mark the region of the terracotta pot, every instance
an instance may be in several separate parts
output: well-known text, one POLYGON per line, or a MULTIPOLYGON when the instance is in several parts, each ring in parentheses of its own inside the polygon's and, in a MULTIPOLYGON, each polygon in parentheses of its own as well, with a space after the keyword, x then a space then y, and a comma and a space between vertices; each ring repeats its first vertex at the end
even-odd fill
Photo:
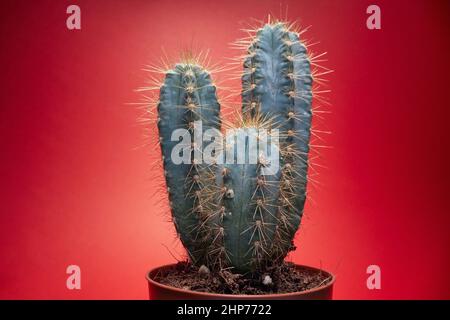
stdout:
POLYGON ((294 266, 299 269, 325 273, 331 277, 331 281, 320 287, 309 290, 298 292, 279 294, 255 295, 242 295, 222 294, 206 293, 187 290, 177 288, 162 284, 154 280, 155 276, 158 274, 164 273, 175 267, 175 264, 170 264, 153 269, 147 273, 146 278, 148 280, 149 292, 149 296, 151 300, 313 300, 315 299, 328 300, 332 299, 332 292, 335 279, 334 275, 326 271, 311 267, 299 265, 294 266))

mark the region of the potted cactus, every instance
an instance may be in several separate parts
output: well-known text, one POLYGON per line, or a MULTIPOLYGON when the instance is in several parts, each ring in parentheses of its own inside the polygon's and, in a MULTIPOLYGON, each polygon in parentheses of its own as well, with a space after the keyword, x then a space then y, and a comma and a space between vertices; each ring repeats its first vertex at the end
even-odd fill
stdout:
POLYGON ((326 271, 284 262, 288 253, 295 249, 293 240, 301 222, 306 196, 309 146, 312 114, 312 74, 306 48, 295 31, 285 21, 268 22, 257 30, 246 46, 242 77, 242 110, 237 123, 229 124, 221 118, 220 107, 216 94, 216 88, 207 69, 194 59, 185 59, 166 71, 160 90, 157 106, 159 139, 162 155, 164 174, 173 223, 180 240, 187 252, 188 261, 153 269, 147 275, 150 297, 154 299, 202 299, 217 298, 258 299, 277 298, 296 299, 331 298, 334 277, 326 271), (227 135, 221 135, 226 129, 227 135))

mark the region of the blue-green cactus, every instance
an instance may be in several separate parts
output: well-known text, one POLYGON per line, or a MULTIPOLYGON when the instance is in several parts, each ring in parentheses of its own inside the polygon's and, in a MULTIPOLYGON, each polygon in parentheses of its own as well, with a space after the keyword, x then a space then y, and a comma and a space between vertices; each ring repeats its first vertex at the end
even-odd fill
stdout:
MULTIPOLYGON (((311 122, 312 78, 305 47, 299 39, 299 34, 291 30, 284 22, 268 23, 258 30, 247 49, 242 78, 242 88, 243 117, 241 129, 250 135, 253 129, 267 129, 271 140, 271 133, 279 130, 279 170, 268 175, 261 172, 268 165, 260 154, 256 163, 230 164, 206 164, 194 162, 190 164, 175 164, 171 157, 174 147, 180 142, 171 140, 173 131, 180 128, 192 129, 194 121, 202 120, 202 132, 210 128, 221 130, 220 106, 217 100, 215 87, 208 72, 194 62, 180 63, 167 73, 160 94, 158 109, 158 124, 165 176, 174 223, 181 240, 194 264, 205 265, 214 270, 230 267, 236 272, 261 271, 282 261, 289 251, 293 249, 293 238, 300 224, 306 196, 307 172, 311 122)), ((196 148, 205 147, 194 144, 194 138, 189 136, 186 140, 194 146, 188 157, 193 161, 196 148)), ((245 141, 245 153, 255 152, 249 143, 248 137, 245 141)))
POLYGON ((159 138, 162 152, 164 171, 172 214, 172 218, 178 234, 190 257, 195 262, 203 262, 205 255, 205 247, 203 231, 199 227, 202 223, 205 210, 202 200, 202 188, 210 181, 201 181, 205 175, 200 172, 206 168, 200 163, 195 163, 194 152, 200 152, 200 146, 195 146, 193 135, 179 137, 185 139, 192 147, 192 154, 186 155, 191 163, 173 163, 172 152, 179 141, 172 141, 172 136, 179 129, 187 129, 189 133, 194 133, 195 121, 202 121, 203 130, 214 128, 220 129, 220 106, 217 100, 215 87, 212 83, 210 74, 200 66, 188 62, 175 65, 174 69, 167 72, 164 82, 160 90, 160 99, 158 105, 158 120, 159 138))
POLYGON ((257 34, 256 39, 251 45, 244 63, 243 88, 242 98, 243 102, 243 113, 249 117, 262 116, 271 117, 281 133, 280 141, 281 147, 281 159, 280 198, 278 202, 278 214, 277 233, 272 248, 272 255, 274 259, 283 258, 290 249, 292 239, 299 226, 303 211, 306 195, 308 159, 311 123, 312 79, 309 61, 306 52, 306 47, 300 42, 298 34, 288 30, 284 23, 266 24, 257 34))

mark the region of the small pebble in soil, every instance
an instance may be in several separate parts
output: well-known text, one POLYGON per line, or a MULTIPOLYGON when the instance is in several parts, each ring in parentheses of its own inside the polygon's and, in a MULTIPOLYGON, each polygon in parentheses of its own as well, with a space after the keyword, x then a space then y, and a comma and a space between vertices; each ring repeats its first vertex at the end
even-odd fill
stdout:
POLYGON ((262 281, 263 285, 267 286, 271 286, 273 284, 272 279, 269 275, 265 275, 264 277, 263 275, 263 279, 262 281))
POLYGON ((209 275, 210 273, 210 271, 208 267, 204 265, 201 265, 198 271, 199 274, 205 277, 209 275))

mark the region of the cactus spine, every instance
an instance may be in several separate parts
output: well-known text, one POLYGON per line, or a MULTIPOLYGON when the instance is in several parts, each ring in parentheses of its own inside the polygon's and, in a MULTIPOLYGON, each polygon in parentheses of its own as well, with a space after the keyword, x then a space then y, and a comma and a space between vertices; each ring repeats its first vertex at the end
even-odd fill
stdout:
MULTIPOLYGON (((261 155, 256 163, 209 165, 200 163, 184 164, 175 164, 170 157, 177 142, 171 141, 172 134, 177 128, 193 129, 193 121, 202 120, 202 132, 210 128, 221 130, 220 108, 210 74, 202 67, 194 62, 178 63, 174 69, 167 72, 160 93, 158 108, 158 125, 166 182, 174 224, 181 240, 194 264, 205 265, 215 271, 229 266, 236 272, 262 271, 266 268, 280 263, 293 247, 293 238, 299 227, 306 197, 308 158, 311 122, 312 78, 305 46, 301 43, 298 33, 292 31, 285 22, 268 23, 258 31, 248 45, 242 78, 242 119, 240 127, 250 135, 257 129, 263 128, 268 130, 270 140, 272 130, 279 129, 280 171, 264 176, 261 172, 266 165, 261 155)), ((198 147, 191 136, 185 139, 192 144, 192 152, 189 156, 192 160, 198 147)), ((253 152, 247 138, 245 142, 246 153, 253 152)))

